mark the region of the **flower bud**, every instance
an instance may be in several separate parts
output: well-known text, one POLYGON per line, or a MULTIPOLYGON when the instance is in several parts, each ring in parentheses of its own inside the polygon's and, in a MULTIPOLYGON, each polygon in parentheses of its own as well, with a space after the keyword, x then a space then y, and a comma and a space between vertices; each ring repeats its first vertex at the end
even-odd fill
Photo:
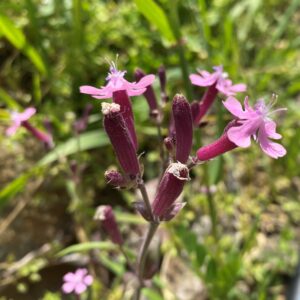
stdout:
POLYGON ((160 83, 161 91, 161 97, 163 102, 167 102, 168 101, 168 97, 166 93, 166 71, 164 66, 163 65, 159 67, 158 72, 159 79, 160 83))
POLYGON ((90 104, 87 104, 85 108, 82 117, 75 121, 74 126, 75 132, 78 134, 82 132, 87 128, 89 116, 93 108, 94 107, 90 104))
POLYGON ((113 102, 120 105, 120 110, 126 124, 135 149, 136 150, 138 149, 138 145, 137 138, 135 130, 134 121, 134 117, 133 115, 131 102, 126 90, 119 90, 113 92, 113 102))
POLYGON ((199 104, 199 112, 196 116, 194 120, 194 124, 199 124, 204 115, 205 115, 213 103, 218 92, 217 87, 216 89, 216 84, 213 85, 208 87, 199 104))
POLYGON ((190 105, 191 109, 192 117, 194 125, 198 126, 196 125, 199 125, 195 122, 198 115, 199 115, 200 111, 200 106, 198 101, 193 101, 190 105))
MULTIPOLYGON (((150 108, 150 115, 154 115, 157 114, 158 110, 158 107, 156 98, 152 85, 148 85, 150 86, 147 86, 146 90, 143 95, 144 95, 147 101, 150 108)), ((142 78, 146 76, 146 75, 141 69, 137 69, 135 72, 135 77, 136 81, 140 81, 142 78)))
POLYGON ((107 205, 102 205, 97 208, 94 218, 94 220, 100 220, 104 229, 110 237, 113 243, 120 245, 124 244, 123 243, 123 240, 118 227, 113 211, 111 206, 107 205))
POLYGON ((115 187, 124 187, 126 185, 126 181, 122 175, 121 173, 116 170, 107 170, 104 175, 107 182, 109 184, 115 187))
POLYGON ((192 115, 190 105, 184 96, 178 94, 174 96, 172 108, 175 126, 176 138, 176 160, 182 163, 186 163, 188 159, 192 146, 193 132, 193 128, 192 115))
POLYGON ((131 179, 133 179, 139 174, 140 170, 135 148, 127 127, 123 117, 120 111, 120 105, 115 103, 107 103, 103 102, 102 105, 102 112, 104 115, 104 127, 108 135, 113 146, 119 162, 125 173, 131 179))
POLYGON ((176 143, 176 141, 174 137, 171 137, 169 136, 164 139, 164 144, 169 153, 173 155, 175 149, 176 143))
POLYGON ((169 213, 170 209, 172 205, 181 193, 183 189, 185 181, 189 181, 189 171, 186 165, 179 162, 177 163, 173 163, 169 165, 162 178, 159 184, 157 192, 154 200, 152 205, 153 215, 158 218, 162 220, 166 218, 166 214, 169 213))

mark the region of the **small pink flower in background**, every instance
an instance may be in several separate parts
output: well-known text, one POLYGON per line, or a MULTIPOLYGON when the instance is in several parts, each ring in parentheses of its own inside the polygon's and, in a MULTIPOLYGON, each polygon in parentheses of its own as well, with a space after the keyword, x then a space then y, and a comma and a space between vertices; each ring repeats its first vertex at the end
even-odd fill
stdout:
POLYGON ((25 109, 22 113, 14 112, 11 113, 11 117, 12 125, 8 128, 7 128, 6 133, 9 137, 10 136, 14 135, 19 127, 23 125, 22 124, 23 122, 28 120, 36 113, 36 109, 32 107, 28 107, 30 108, 25 109))
POLYGON ((227 78, 227 74, 223 72, 223 67, 221 66, 217 66, 213 67, 214 71, 216 71, 212 73, 202 70, 198 70, 199 74, 191 74, 190 77, 192 84, 199 86, 206 87, 215 85, 216 89, 220 92, 227 96, 233 96, 238 92, 242 92, 246 91, 246 87, 247 88, 245 84, 237 84, 233 85, 231 80, 227 78))
POLYGON ((217 66, 212 68, 216 71, 212 73, 202 70, 198 70, 199 74, 191 74, 190 77, 192 84, 203 87, 208 87, 200 102, 196 102, 193 106, 193 119, 194 125, 198 126, 201 120, 205 115, 208 111, 212 105, 219 91, 226 96, 232 96, 239 92, 243 92, 247 89, 245 84, 239 84, 233 85, 231 80, 227 78, 227 74, 223 72, 223 66, 217 66), (196 105, 198 104, 198 110, 196 105))
POLYGON ((143 94, 146 90, 147 87, 153 83, 155 79, 155 75, 147 75, 142 78, 139 82, 128 82, 124 77, 127 71, 119 71, 114 63, 112 61, 111 65, 110 70, 106 79, 107 81, 107 85, 103 87, 97 88, 90 86, 80 86, 80 93, 88 94, 97 99, 105 99, 112 98, 114 92, 118 91, 123 90, 127 91, 128 96, 135 96, 143 94))
POLYGON ((77 269, 74 273, 70 272, 64 275, 63 280, 64 280, 64 284, 62 285, 62 289, 64 293, 68 294, 70 293, 74 293, 78 295, 81 294, 86 291, 87 287, 91 285, 93 282, 93 278, 92 276, 88 274, 88 270, 84 268, 79 268, 81 269, 77 269))
POLYGON ((251 136, 259 143, 262 150, 271 157, 276 159, 285 155, 286 155, 286 150, 282 145, 273 142, 269 139, 280 139, 281 135, 276 132, 276 123, 270 119, 270 115, 279 111, 286 110, 284 107, 276 110, 270 111, 275 102, 274 100, 268 105, 266 105, 263 99, 259 99, 256 103, 253 108, 248 105, 248 97, 245 98, 244 103, 245 110, 243 110, 242 106, 238 100, 233 97, 229 97, 223 103, 227 110, 233 114, 237 119, 239 126, 229 128, 227 133, 229 140, 238 146, 246 148, 250 146, 251 142, 251 136))
POLYGON ((46 134, 48 133, 43 132, 31 125, 29 121, 28 120, 36 113, 36 109, 32 107, 30 107, 26 109, 22 113, 14 112, 11 113, 11 120, 13 124, 6 130, 6 135, 11 136, 15 134, 19 127, 23 127, 39 140, 43 142, 48 147, 46 148, 50 149, 54 146, 51 134, 46 134))

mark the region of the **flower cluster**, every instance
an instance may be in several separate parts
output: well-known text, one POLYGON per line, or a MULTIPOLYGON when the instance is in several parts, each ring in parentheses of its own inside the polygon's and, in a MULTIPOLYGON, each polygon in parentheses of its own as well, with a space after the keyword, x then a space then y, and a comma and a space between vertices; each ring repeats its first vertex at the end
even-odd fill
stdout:
MULTIPOLYGON (((224 71, 222 66, 216 66, 213 73, 201 70, 196 74, 190 74, 191 84, 208 88, 201 100, 190 104, 184 96, 179 94, 175 95, 173 99, 168 136, 163 140, 170 157, 165 162, 166 168, 158 186, 156 194, 152 202, 146 199, 145 203, 135 201, 135 207, 146 220, 157 222, 171 220, 185 204, 176 202, 183 189, 185 182, 189 180, 190 168, 201 162, 207 161, 238 147, 246 148, 250 146, 252 138, 259 143, 262 150, 273 159, 286 155, 286 151, 282 145, 275 143, 270 139, 280 139, 281 135, 276 132, 276 123, 269 118, 273 113, 283 109, 271 111, 274 101, 269 106, 261 99, 251 108, 246 97, 244 103, 244 109, 238 100, 234 97, 237 93, 246 91, 246 84, 233 84, 224 71), (195 157, 191 156, 193 140, 193 125, 198 125, 213 103, 218 93, 228 98, 222 102, 226 109, 233 115, 233 119, 226 127, 221 137, 215 141, 198 149, 195 157)), ((96 88, 89 86, 80 86, 80 91, 97 99, 103 99, 112 98, 113 103, 102 103, 102 108, 104 127, 109 137, 121 167, 123 174, 116 170, 106 171, 105 176, 108 183, 119 188, 141 187, 142 177, 142 169, 137 155, 138 145, 136 137, 131 101, 129 97, 143 94, 148 102, 150 114, 156 122, 158 117, 163 118, 162 108, 168 99, 166 88, 166 76, 165 69, 161 66, 158 72, 161 91, 161 102, 157 100, 152 84, 155 79, 155 75, 146 75, 141 69, 137 69, 135 73, 136 82, 131 83, 124 78, 126 71, 119 71, 112 62, 107 79, 107 85, 101 88, 96 88)), ((103 220, 103 224, 114 242, 118 243, 122 240, 117 230, 117 226, 110 207, 101 208, 101 216, 107 215, 103 220)))

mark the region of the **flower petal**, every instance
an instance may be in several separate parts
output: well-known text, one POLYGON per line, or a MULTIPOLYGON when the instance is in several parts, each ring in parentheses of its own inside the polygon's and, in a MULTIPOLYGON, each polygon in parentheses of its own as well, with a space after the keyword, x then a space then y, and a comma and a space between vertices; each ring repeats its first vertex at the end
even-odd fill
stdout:
POLYGON ((65 274, 63 278, 64 281, 69 281, 70 282, 74 281, 75 277, 75 274, 71 272, 70 272, 66 274, 65 274))
POLYGON ((189 77, 192 83, 192 84, 200 86, 210 86, 214 84, 217 80, 219 76, 219 74, 214 73, 206 76, 205 77, 197 74, 191 74, 189 77))
POLYGON ((74 291, 76 294, 80 294, 84 292, 87 288, 87 286, 83 283, 79 282, 81 283, 77 283, 75 287, 74 291))
POLYGON ((127 90, 128 96, 137 96, 143 94, 146 90, 146 88, 143 88, 135 89, 132 88, 127 90))
POLYGON ((103 94, 103 89, 96 88, 92 86, 87 86, 87 85, 85 86, 80 86, 80 93, 88 94, 93 95, 99 95, 103 94))
POLYGON ((244 84, 234 84, 236 85, 232 85, 230 88, 231 92, 237 93, 238 92, 245 92, 247 88, 248 87, 244 84))
POLYGON ((73 291, 75 287, 75 283, 71 282, 67 282, 63 284, 62 288, 63 292, 67 294, 73 292, 73 291))
POLYGON ((13 125, 6 129, 6 134, 7 136, 11 136, 15 134, 17 130, 20 126, 20 122, 19 124, 15 122, 13 125))
POLYGON ((236 117, 243 119, 244 115, 244 112, 241 104, 238 100, 233 97, 229 97, 225 100, 227 101, 223 101, 223 104, 228 111, 236 117))
POLYGON ((276 159, 279 157, 283 157, 287 153, 285 148, 281 145, 273 142, 268 139, 268 134, 265 127, 265 124, 262 124, 264 125, 260 127, 258 133, 258 140, 261 148, 266 154, 275 159, 276 159))
POLYGON ((19 114, 19 120, 21 121, 25 121, 32 117, 36 112, 36 109, 34 107, 30 107, 26 109, 25 110, 24 112, 19 114))
POLYGON ((274 139, 280 139, 282 136, 276 132, 276 123, 273 121, 269 121, 265 122, 265 130, 268 137, 274 139))
POLYGON ((88 286, 92 284, 93 282, 93 277, 90 275, 86 275, 83 279, 83 283, 87 285, 88 286))
POLYGON ((143 77, 140 81, 135 84, 135 88, 144 88, 150 85, 154 82, 155 78, 155 76, 151 74, 149 75, 147 75, 143 77))
POLYGON ((251 134, 248 133, 248 126, 247 124, 243 124, 245 125, 230 128, 227 133, 229 140, 235 144, 240 147, 246 148, 250 146, 251 144, 251 134))

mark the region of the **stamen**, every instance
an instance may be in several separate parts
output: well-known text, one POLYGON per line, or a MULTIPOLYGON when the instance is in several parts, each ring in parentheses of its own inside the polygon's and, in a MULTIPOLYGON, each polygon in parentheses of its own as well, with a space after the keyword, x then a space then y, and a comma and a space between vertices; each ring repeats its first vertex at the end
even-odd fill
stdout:
POLYGON ((287 111, 287 108, 281 108, 274 110, 268 113, 268 116, 275 113, 282 111, 287 111))
POLYGON ((268 105, 267 106, 268 110, 270 110, 276 103, 278 99, 278 95, 274 93, 273 93, 271 97, 271 99, 268 105))

